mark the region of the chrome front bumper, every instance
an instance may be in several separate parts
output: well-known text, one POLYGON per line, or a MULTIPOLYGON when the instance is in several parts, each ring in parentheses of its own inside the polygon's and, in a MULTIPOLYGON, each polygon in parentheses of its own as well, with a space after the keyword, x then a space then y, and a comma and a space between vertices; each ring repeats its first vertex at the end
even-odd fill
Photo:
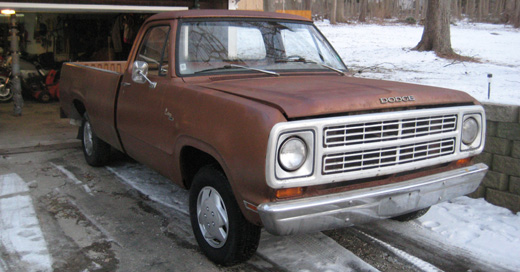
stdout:
POLYGON ((373 220, 390 218, 428 207, 475 191, 487 172, 488 168, 485 164, 480 163, 471 166, 393 184, 327 195, 301 199, 275 202, 261 204, 258 209, 262 221, 266 230, 274 235, 288 235, 300 233, 319 231, 344 227, 365 223, 373 220))

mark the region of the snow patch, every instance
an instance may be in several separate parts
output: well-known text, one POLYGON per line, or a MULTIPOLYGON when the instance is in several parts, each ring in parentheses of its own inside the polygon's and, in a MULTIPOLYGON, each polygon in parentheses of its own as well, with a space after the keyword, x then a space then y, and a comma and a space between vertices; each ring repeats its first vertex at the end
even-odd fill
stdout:
POLYGON ((337 25, 331 25, 326 22, 316 22, 318 27, 333 45, 353 74, 362 71, 354 76, 361 77, 422 84, 455 89, 463 91, 471 95, 480 101, 520 105, 520 51, 517 47, 520 43, 520 31, 507 26, 501 25, 462 22, 451 26, 451 38, 452 46, 456 52, 462 55, 479 59, 480 63, 457 61, 439 58, 433 52, 419 52, 410 50, 420 41, 423 30, 423 26, 399 25, 341 24, 337 25), (491 98, 487 99, 488 87, 488 74, 493 74, 491 86, 491 98))
POLYGON ((291 271, 324 271, 331 272, 336 271, 340 272, 359 271, 379 271, 371 266, 327 236, 322 233, 305 234, 290 236, 274 236, 264 231, 258 249, 258 254, 266 258, 291 271))
POLYGON ((88 185, 84 184, 71 172, 64 167, 53 163, 51 163, 51 165, 58 169, 61 172, 65 175, 77 185, 81 185, 81 186, 85 192, 92 196, 93 196, 92 190, 90 189, 88 185))
MULTIPOLYGON (((321 233, 283 237, 273 236, 263 231, 258 251, 258 254, 282 267, 292 271, 377 271, 377 270, 325 235, 321 233)), ((152 200, 186 215, 185 220, 187 226, 190 227, 188 201, 189 195, 187 191, 175 185, 169 180, 143 165, 136 163, 126 163, 123 165, 110 167, 106 167, 109 171, 113 173, 125 183, 147 196, 152 200)))
POLYGON ((0 197, 3 197, 16 194, 25 193, 29 191, 29 189, 26 183, 22 181, 20 181, 21 179, 17 174, 13 173, 9 174, 8 174, 0 176, 0 197))
POLYGON ((431 231, 439 234, 447 240, 443 242, 452 244, 468 250, 491 263, 500 263, 513 270, 520 271, 520 213, 514 214, 507 209, 495 206, 487 202, 483 199, 474 199, 467 197, 460 197, 448 202, 442 203, 431 207, 430 211, 422 217, 414 222, 431 231))
POLYGON ((187 192, 156 172, 141 164, 137 163, 125 163, 124 165, 113 167, 105 167, 119 178, 125 183, 147 196, 152 200, 189 216, 188 197, 187 192))
POLYGON ((20 260, 14 260, 14 264, 8 264, 4 261, 0 259, 0 271, 12 265, 24 271, 52 271, 52 258, 49 252, 34 209, 31 198, 28 194, 29 190, 27 184, 16 174, 8 174, 0 176, 0 240, 4 248, 10 256, 17 256, 20 260))
POLYGON ((358 232, 376 242, 387 249, 403 259, 414 265, 422 271, 427 272, 435 272, 444 271, 427 262, 419 258, 409 254, 397 248, 396 248, 389 244, 369 235, 361 231, 357 230, 358 232))

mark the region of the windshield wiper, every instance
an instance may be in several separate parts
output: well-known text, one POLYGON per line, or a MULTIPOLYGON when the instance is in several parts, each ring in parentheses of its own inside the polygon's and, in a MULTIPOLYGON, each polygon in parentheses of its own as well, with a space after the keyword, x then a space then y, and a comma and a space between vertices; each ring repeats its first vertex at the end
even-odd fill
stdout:
POLYGON ((341 75, 344 76, 345 74, 344 72, 340 70, 325 64, 320 63, 313 61, 307 60, 304 58, 300 56, 290 56, 284 59, 279 59, 275 60, 275 62, 280 63, 286 63, 293 62, 309 64, 314 64, 319 65, 323 67, 331 70, 336 72, 341 75))
POLYGON ((260 72, 271 75, 277 76, 281 75, 279 73, 267 70, 259 69, 246 66, 232 64, 228 64, 220 67, 206 69, 194 72, 194 74, 202 73, 207 72, 219 70, 230 69, 238 68, 243 69, 260 72))

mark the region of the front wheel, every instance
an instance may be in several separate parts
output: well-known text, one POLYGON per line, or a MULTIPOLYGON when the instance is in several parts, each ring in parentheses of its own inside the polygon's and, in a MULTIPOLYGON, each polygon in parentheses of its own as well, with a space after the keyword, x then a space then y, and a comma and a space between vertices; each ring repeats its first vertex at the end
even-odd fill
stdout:
POLYGON ((82 142, 82 147, 85 159, 89 165, 94 166, 102 166, 108 163, 110 156, 110 152, 111 148, 110 145, 98 138, 93 131, 87 114, 85 113, 80 131, 81 138, 82 142))
POLYGON ((248 260, 256 251, 260 238, 260 227, 252 224, 247 221, 242 214, 238 206, 227 179, 223 173, 212 166, 205 166, 195 176, 190 192, 189 202, 191 225, 197 241, 201 249, 210 260, 220 265, 229 266, 248 260))

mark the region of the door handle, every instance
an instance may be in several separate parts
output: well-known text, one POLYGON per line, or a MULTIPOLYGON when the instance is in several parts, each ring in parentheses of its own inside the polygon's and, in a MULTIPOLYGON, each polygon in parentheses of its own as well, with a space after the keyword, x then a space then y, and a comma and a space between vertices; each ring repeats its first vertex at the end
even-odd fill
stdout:
POLYGON ((131 83, 127 82, 122 82, 121 85, 121 87, 124 87, 131 86, 131 83))

